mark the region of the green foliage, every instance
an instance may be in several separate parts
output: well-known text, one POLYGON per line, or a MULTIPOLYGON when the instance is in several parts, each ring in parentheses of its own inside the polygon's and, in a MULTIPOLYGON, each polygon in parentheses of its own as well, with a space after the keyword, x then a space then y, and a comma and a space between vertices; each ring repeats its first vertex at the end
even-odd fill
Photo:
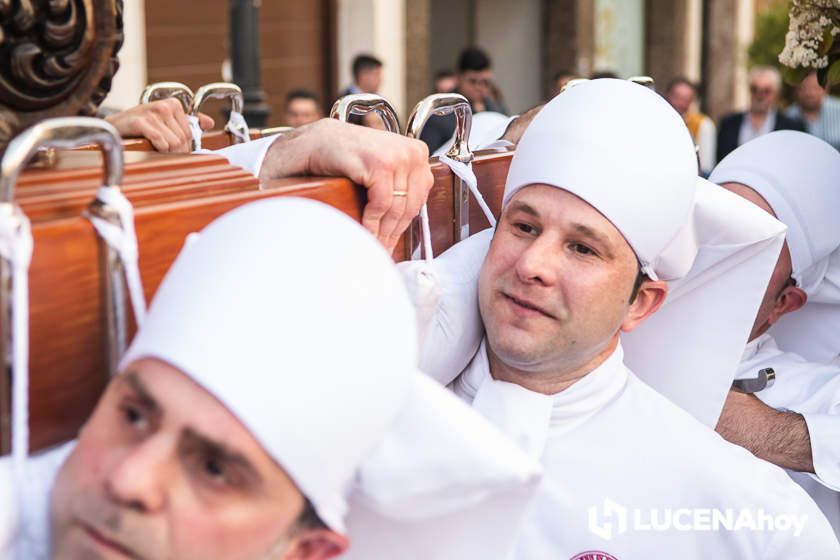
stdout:
POLYGON ((748 49, 748 61, 750 67, 761 65, 773 66, 782 70, 783 68, 778 58, 785 45, 785 39, 789 26, 789 19, 790 1, 778 1, 771 7, 756 16, 754 39, 748 49))
POLYGON ((833 61, 829 67, 827 73, 825 82, 830 86, 834 86, 840 83, 840 59, 833 61))

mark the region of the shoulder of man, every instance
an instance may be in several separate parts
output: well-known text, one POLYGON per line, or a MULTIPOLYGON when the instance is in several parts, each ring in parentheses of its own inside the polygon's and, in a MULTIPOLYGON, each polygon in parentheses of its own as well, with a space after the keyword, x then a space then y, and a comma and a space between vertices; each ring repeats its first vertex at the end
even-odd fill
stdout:
POLYGON ((804 122, 799 117, 791 117, 780 111, 777 114, 776 122, 774 130, 795 130, 804 132, 808 132, 804 122))

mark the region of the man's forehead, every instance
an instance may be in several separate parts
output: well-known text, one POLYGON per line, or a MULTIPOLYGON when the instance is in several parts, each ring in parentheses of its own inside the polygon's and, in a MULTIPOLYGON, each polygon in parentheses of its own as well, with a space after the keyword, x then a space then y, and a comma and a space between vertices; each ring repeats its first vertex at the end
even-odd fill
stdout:
POLYGON ((626 247, 629 252, 635 253, 623 235, 613 223, 596 208, 579 196, 563 188, 546 184, 531 184, 521 189, 515 193, 508 204, 508 208, 517 203, 527 205, 542 216, 547 217, 552 214, 561 215, 575 225, 577 229, 585 228, 602 237, 606 237, 609 242, 616 247, 626 247), (574 215, 562 215, 567 211, 573 212, 574 215))

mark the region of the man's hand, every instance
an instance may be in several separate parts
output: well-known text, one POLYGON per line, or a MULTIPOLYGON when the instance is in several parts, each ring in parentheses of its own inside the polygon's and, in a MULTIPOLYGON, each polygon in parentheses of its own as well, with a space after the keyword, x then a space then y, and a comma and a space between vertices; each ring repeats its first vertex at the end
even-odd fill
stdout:
POLYGON ((753 395, 730 390, 716 429, 724 438, 731 442, 746 448, 758 457, 784 468, 802 472, 814 472, 812 453, 809 434, 806 422, 800 414, 780 411, 766 405, 753 395))
POLYGON ((387 132, 346 124, 333 119, 323 119, 317 122, 296 129, 284 135, 272 144, 267 153, 260 171, 260 178, 265 180, 304 174, 334 176, 345 176, 368 189, 368 201, 363 214, 362 224, 377 237, 389 251, 393 251, 402 233, 406 230, 425 202, 434 181, 428 161, 428 150, 425 143, 387 132))
MULTIPOLYGON (((182 105, 177 99, 169 98, 135 106, 129 109, 108 116, 104 119, 114 126, 123 138, 138 137, 144 137, 148 139, 156 150, 160 152, 177 153, 188 153, 192 151, 192 137, 187 118, 182 105)), ((214 121, 207 115, 199 114, 199 124, 203 130, 213 129, 214 121)))

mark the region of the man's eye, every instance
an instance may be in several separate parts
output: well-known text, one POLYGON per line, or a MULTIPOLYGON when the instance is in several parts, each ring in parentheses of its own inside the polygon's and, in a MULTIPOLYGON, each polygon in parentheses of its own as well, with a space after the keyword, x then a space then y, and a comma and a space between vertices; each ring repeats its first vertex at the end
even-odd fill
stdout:
POLYGON ((124 406, 122 410, 123 416, 128 424, 139 427, 145 427, 146 424, 146 420, 143 414, 136 408, 132 406, 124 406))
POLYGON ((531 235, 536 233, 537 229, 529 224, 523 223, 514 223, 514 227, 518 230, 524 233, 531 235))
POLYGON ((226 473, 223 464, 219 460, 212 458, 205 458, 203 465, 204 471, 208 476, 221 482, 224 482, 226 473))
POLYGON ((596 253, 590 248, 588 246, 577 243, 572 245, 573 250, 578 253, 584 255, 595 255, 596 253))

